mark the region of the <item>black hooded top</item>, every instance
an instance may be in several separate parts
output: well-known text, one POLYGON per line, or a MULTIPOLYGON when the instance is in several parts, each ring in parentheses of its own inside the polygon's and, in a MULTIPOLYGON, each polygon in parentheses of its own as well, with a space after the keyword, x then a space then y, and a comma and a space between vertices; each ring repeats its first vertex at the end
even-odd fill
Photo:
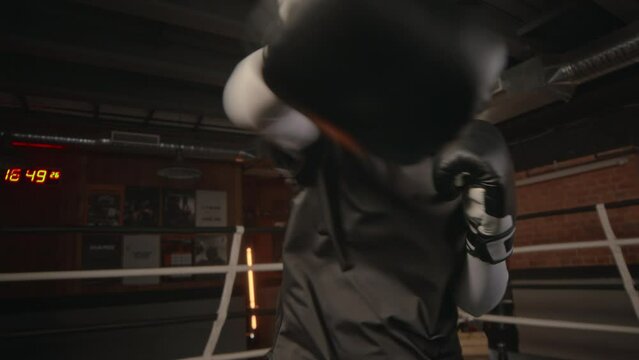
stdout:
POLYGON ((294 199, 283 250, 284 266, 275 342, 269 357, 278 360, 332 359, 461 359, 460 347, 456 334, 457 308, 452 294, 465 259, 464 242, 466 228, 460 200, 444 201, 437 198, 432 181, 431 161, 428 157, 415 165, 403 166, 390 165, 378 159, 355 157, 324 137, 306 150, 296 167, 295 176, 302 189, 294 199))

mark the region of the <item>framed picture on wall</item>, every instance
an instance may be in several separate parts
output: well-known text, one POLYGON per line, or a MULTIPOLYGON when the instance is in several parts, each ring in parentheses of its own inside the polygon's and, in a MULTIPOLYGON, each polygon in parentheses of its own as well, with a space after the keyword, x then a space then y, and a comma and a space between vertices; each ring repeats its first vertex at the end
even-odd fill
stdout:
MULTIPOLYGON (((81 239, 81 268, 87 270, 110 269, 118 269, 122 267, 122 236, 111 234, 84 234, 81 239)), ((116 278, 106 278, 102 279, 87 279, 83 280, 83 284, 96 284, 115 283, 119 280, 116 278)))
MULTIPOLYGON (((122 247, 122 264, 124 268, 156 268, 160 266, 160 236, 152 234, 143 234, 141 235, 124 235, 122 247)), ((123 285, 146 285, 159 283, 159 276, 144 276, 126 277, 122 278, 123 285)))
POLYGON ((122 239, 120 235, 106 234, 87 234, 82 236, 82 269, 117 269, 122 267, 122 239))
MULTIPOLYGON (((193 236, 186 234, 167 234, 162 236, 161 242, 162 262, 162 267, 191 266, 193 262, 193 236)), ((190 274, 185 275, 176 275, 168 276, 167 279, 178 279, 191 278, 190 274)))
MULTIPOLYGON (((209 234, 200 234, 195 237, 193 248, 193 264, 197 266, 218 265, 226 265, 228 262, 228 252, 227 248, 228 240, 228 235, 217 234, 215 235, 209 234)), ((196 275, 196 279, 220 279, 224 278, 224 274, 204 274, 200 275, 196 275)))
POLYGON ((159 225, 160 211, 160 190, 156 188, 141 187, 135 186, 128 186, 125 190, 125 197, 123 221, 125 226, 155 227, 159 225))
POLYGON ((196 221, 195 225, 198 227, 206 227, 227 226, 227 195, 225 191, 196 190, 196 221))
POLYGON ((92 185, 88 187, 86 202, 86 224, 93 226, 118 226, 122 225, 123 202, 123 186, 96 185, 92 185))
POLYGON ((162 222, 164 226, 173 227, 194 227, 195 223, 195 191, 191 190, 184 190, 164 189, 163 204, 162 222))
POLYGON ((228 239, 227 235, 217 234, 219 235, 207 235, 204 234, 195 236, 193 251, 193 265, 225 265, 228 261, 227 247, 228 239))

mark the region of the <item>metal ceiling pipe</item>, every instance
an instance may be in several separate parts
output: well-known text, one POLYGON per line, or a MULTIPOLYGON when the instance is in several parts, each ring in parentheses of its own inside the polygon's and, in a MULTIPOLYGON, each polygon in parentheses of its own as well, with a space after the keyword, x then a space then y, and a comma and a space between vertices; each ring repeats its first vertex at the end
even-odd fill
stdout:
POLYGON ((578 85, 639 62, 639 26, 633 26, 633 31, 617 39, 604 48, 591 50, 589 53, 581 57, 559 67, 549 80, 549 84, 563 84, 578 85))
POLYGON ((79 148, 89 148, 103 151, 122 152, 127 152, 144 155, 154 155, 175 156, 178 152, 185 158, 217 160, 224 159, 235 160, 239 158, 244 159, 252 159, 257 157, 253 154, 243 150, 233 150, 223 149, 205 146, 158 142, 157 144, 152 144, 125 142, 120 142, 105 138, 97 139, 70 137, 47 135, 19 133, 11 133, 11 138, 24 141, 37 142, 77 146, 79 148))
POLYGON ((476 117, 480 119, 496 123, 501 122, 557 101, 569 101, 577 86, 639 62, 639 21, 610 35, 592 43, 586 47, 560 56, 539 56, 522 63, 505 71, 500 80, 500 86, 493 99, 486 109, 476 117))

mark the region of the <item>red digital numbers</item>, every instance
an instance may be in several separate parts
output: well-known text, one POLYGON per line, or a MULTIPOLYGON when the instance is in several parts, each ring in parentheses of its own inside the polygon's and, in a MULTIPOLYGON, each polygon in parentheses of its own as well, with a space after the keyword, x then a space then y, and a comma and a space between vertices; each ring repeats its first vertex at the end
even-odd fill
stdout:
POLYGON ((29 170, 27 169, 25 173, 25 176, 31 181, 29 182, 34 182, 35 175, 35 171, 33 170, 29 170))
POLYGON ((5 176, 5 181, 7 181, 12 183, 16 183, 20 181, 21 177, 21 169, 7 169, 5 176))
POLYGON ((57 183, 61 179, 62 173, 58 170, 18 168, 9 168, 4 171, 4 183, 19 183, 44 184, 50 184, 57 183))
POLYGON ((46 170, 38 170, 36 173, 36 183, 44 183, 46 180, 48 171, 46 170))

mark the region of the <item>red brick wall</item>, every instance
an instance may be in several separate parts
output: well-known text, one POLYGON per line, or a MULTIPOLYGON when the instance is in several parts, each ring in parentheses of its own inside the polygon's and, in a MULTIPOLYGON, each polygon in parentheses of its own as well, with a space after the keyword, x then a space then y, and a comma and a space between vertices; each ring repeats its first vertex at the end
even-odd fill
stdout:
MULTIPOLYGON (((627 155, 629 161, 624 165, 607 168, 517 188, 519 215, 525 214, 639 198, 639 156, 635 154, 627 155)), ((515 247, 522 246, 553 243, 598 240, 606 239, 596 212, 582 213, 531 219, 518 221, 515 247)), ((608 248, 593 248, 587 249, 518 254, 513 255, 509 262, 510 267, 514 269, 523 268, 555 267, 601 265, 613 265, 614 261, 608 248)), ((618 238, 639 237, 639 206, 628 207, 608 210, 612 227, 618 238)), ((586 157, 517 174, 518 179, 550 171, 557 167, 563 168, 589 162, 594 159, 586 157)), ((623 248, 626 259, 629 263, 635 264, 639 263, 639 246, 623 248)))
MULTIPOLYGON (((628 160, 626 164, 520 187, 517 188, 518 210, 519 215, 634 199, 639 199, 639 156, 635 154, 626 155, 628 160)), ((516 246, 523 246, 552 243, 603 240, 605 236, 595 211, 582 213, 555 216, 517 221, 516 246)), ((244 218, 247 225, 272 226, 275 221, 285 221, 288 213, 289 201, 292 195, 291 190, 281 179, 266 179, 254 177, 245 177, 243 186, 244 198, 244 218)), ((509 260, 512 269, 526 268, 582 266, 597 265, 613 265, 614 261, 608 247, 598 248, 520 254, 516 254, 509 260)), ((639 206, 628 207, 608 210, 609 217, 613 228, 618 238, 639 237, 639 206)), ((588 156, 529 170, 517 174, 517 180, 524 178, 597 161, 593 156, 588 156)), ((254 241, 261 256, 276 261, 278 256, 269 241, 254 241)), ((622 247, 627 262, 633 264, 639 264, 639 246, 622 247)))

